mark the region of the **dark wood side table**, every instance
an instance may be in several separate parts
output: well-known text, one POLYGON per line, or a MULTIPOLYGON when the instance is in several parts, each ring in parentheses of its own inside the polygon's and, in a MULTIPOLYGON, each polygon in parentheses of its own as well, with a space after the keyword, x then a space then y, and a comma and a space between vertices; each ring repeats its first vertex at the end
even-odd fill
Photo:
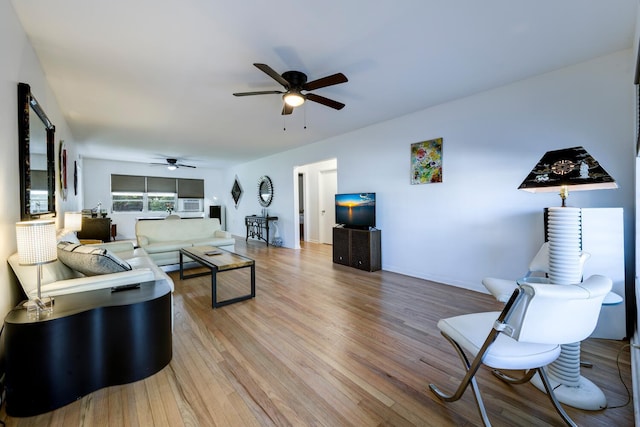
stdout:
POLYGON ((28 318, 26 310, 17 307, 6 316, 3 337, 6 373, 6 411, 8 415, 19 417, 33 416, 59 408, 101 388, 133 382, 147 377, 159 371, 169 363, 172 357, 171 290, 165 282, 151 282, 141 283, 140 288, 117 292, 106 289, 59 296, 55 297, 54 313, 37 320, 28 318))
POLYGON ((261 216, 254 215, 245 217, 246 233, 246 237, 245 241, 247 241, 250 237, 265 241, 268 247, 269 243, 269 222, 278 220, 278 216, 269 216, 265 217, 261 216))
POLYGON ((94 218, 82 217, 82 228, 77 234, 78 239, 96 239, 105 242, 109 242, 111 239, 111 218, 94 218))

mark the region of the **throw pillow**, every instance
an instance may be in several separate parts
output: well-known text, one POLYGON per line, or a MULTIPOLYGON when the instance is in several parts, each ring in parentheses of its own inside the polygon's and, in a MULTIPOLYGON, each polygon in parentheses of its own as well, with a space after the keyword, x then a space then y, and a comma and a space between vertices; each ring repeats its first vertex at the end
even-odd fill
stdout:
POLYGON ((103 248, 87 246, 69 242, 59 242, 57 248, 57 254, 59 260, 70 268, 79 272, 87 276, 91 276, 132 270, 132 268, 127 262, 121 259, 114 254, 103 248))

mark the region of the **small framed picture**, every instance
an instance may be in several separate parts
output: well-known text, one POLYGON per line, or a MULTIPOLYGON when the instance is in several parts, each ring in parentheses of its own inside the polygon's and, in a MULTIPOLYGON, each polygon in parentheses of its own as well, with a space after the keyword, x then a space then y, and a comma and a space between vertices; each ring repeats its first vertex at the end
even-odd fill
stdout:
POLYGON ((411 164, 410 177, 410 184, 441 183, 443 178, 442 158, 443 138, 429 140, 411 144, 411 153, 410 160, 411 164))

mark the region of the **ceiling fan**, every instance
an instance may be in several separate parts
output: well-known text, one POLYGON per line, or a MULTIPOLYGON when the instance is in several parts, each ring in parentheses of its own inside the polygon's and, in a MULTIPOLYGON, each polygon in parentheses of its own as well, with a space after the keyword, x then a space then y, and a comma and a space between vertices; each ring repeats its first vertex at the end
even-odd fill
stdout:
POLYGON ((181 163, 178 163, 178 160, 174 158, 167 158, 165 163, 151 163, 151 165, 161 165, 166 166, 170 170, 174 170, 180 167, 195 168, 197 167, 195 166, 189 165, 181 163))
POLYGON ((307 83, 307 75, 299 71, 287 71, 280 75, 269 66, 265 64, 257 63, 252 64, 268 75, 283 86, 286 91, 261 91, 234 93, 233 96, 246 96, 272 94, 283 94, 283 98, 284 102, 282 111, 282 115, 287 115, 292 113, 294 108, 301 105, 307 100, 313 101, 334 109, 339 110, 346 105, 337 101, 312 93, 302 93, 302 91, 309 91, 346 82, 348 81, 347 77, 341 73, 336 73, 307 83))

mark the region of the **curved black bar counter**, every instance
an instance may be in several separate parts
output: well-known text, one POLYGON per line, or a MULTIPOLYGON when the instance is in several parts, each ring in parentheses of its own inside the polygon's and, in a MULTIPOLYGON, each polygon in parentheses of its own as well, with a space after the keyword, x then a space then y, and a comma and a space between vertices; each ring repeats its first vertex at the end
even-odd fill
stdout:
POLYGON ((54 313, 37 320, 29 319, 25 309, 16 308, 6 316, 3 338, 5 353, 7 414, 16 417, 32 416, 59 408, 101 388, 133 382, 147 377, 159 371, 169 363, 172 357, 171 291, 167 283, 145 282, 138 288, 117 292, 105 289, 55 297, 54 313))

